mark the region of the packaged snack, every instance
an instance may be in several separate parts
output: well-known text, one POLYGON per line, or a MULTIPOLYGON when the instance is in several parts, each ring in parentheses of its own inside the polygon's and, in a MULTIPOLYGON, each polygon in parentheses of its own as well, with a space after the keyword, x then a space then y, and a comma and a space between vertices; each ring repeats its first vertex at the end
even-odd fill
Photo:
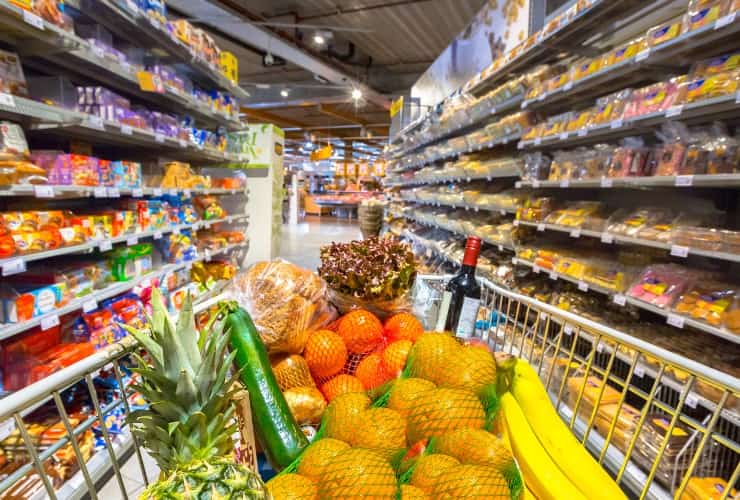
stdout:
POLYGON ((690 78, 695 78, 733 72, 740 68, 740 53, 736 52, 700 61, 694 64, 690 73, 690 78))
POLYGON ((586 60, 576 64, 573 68, 572 73, 571 80, 578 80, 586 77, 597 72, 601 69, 602 65, 603 57, 598 57, 592 59, 586 60))
POLYGON ((526 180, 548 180, 550 173, 551 158, 539 152, 534 153, 525 155, 524 160, 522 179, 526 180))
POLYGON ((610 259, 598 258, 589 259, 588 265, 583 276, 583 280, 587 282, 610 290, 616 292, 623 292, 629 283, 629 279, 632 273, 623 265, 610 259))
POLYGON ((630 287, 628 294, 636 298, 661 308, 669 308, 692 283, 694 277, 686 268, 671 264, 658 264, 646 268, 635 284, 630 287))
POLYGON ((708 143, 703 146, 708 152, 706 174, 734 173, 740 165, 739 159, 740 157, 740 143, 737 138, 729 135, 724 125, 720 123, 713 124, 710 132, 711 137, 708 143))
POLYGON ((651 154, 651 150, 644 146, 644 140, 639 137, 627 137, 622 141, 622 145, 614 149, 608 169, 607 173, 607 177, 614 178, 651 175, 648 169, 648 161, 651 154))
MULTIPOLYGON (((728 486, 726 480, 718 477, 691 477, 688 482, 685 491, 679 500, 720 500, 728 486)), ((733 487, 726 498, 736 498, 737 492, 733 487)))
POLYGON ((16 283, 11 286, 5 283, 0 291, 0 323, 20 323, 50 312, 62 305, 65 297, 64 283, 57 283, 46 286, 37 286, 32 284, 16 283))
POLYGON ((669 487, 675 487, 674 478, 683 476, 688 467, 688 463, 682 458, 684 453, 695 454, 696 443, 689 443, 693 431, 679 420, 671 429, 671 419, 664 414, 655 412, 648 414, 635 446, 633 456, 636 463, 642 467, 650 468, 660 456, 655 477, 658 481, 669 487), (662 444, 670 430, 665 449, 662 448, 662 444), (663 455, 659 455, 662 449, 663 455))
POLYGON ((574 113, 569 121, 566 126, 566 131, 571 132, 575 132, 579 130, 587 128, 592 121, 593 117, 595 113, 595 109, 591 108, 574 113))
POLYGON ((660 176, 673 176, 678 175, 680 167, 683 165, 690 135, 686 126, 680 123, 674 122, 669 122, 662 127, 660 132, 656 132, 657 137, 662 140, 663 144, 655 149, 655 158, 656 166, 653 175, 660 176))
POLYGON ((554 209, 555 201, 553 198, 545 197, 529 199, 518 209, 516 217, 518 220, 531 221, 543 221, 548 214, 554 209))
POLYGON ((8 93, 14 95, 25 97, 28 95, 28 89, 23 70, 18 56, 14 53, 0 50, 0 92, 8 93))
POLYGON ((22 127, 14 123, 4 121, 0 121, 0 160, 17 160, 25 158, 29 155, 29 149, 22 127))
POLYGON ((738 288, 725 283, 702 281, 692 285, 685 293, 680 296, 674 307, 675 312, 689 316, 694 319, 699 319, 717 327, 722 326, 726 314, 740 306, 740 297, 738 288))
POLYGON ((676 214, 672 210, 658 207, 644 207, 635 210, 625 209, 620 209, 608 220, 607 227, 608 232, 614 234, 628 237, 639 238, 653 235, 653 239, 668 241, 673 222, 676 218, 676 214))
POLYGON ((622 118, 626 106, 632 95, 632 89, 624 89, 624 90, 599 98, 596 102, 596 107, 588 126, 595 126, 605 124, 622 118))
POLYGON ((684 19, 683 30, 688 31, 701 28, 715 22, 725 11, 725 0, 691 0, 689 3, 688 12, 684 19))
POLYGON ((634 92, 630 101, 626 106, 624 114, 625 120, 652 113, 663 112, 680 101, 680 87, 685 81, 685 77, 677 77, 667 81, 654 84, 640 89, 634 92))
POLYGON ((218 197, 205 195, 195 197, 194 201, 194 205, 201 219, 206 221, 225 217, 227 213, 221 205, 218 197))
POLYGON ((738 76, 737 72, 726 72, 713 74, 706 76, 700 76, 689 79, 683 82, 679 90, 680 94, 679 98, 684 102, 689 103, 728 95, 732 95, 737 92, 738 86, 738 76))
POLYGON ((663 43, 676 37, 681 34, 682 28, 682 24, 681 20, 677 20, 653 27, 654 28, 649 29, 646 35, 646 39, 648 47, 653 47, 663 43))
POLYGON ((641 37, 624 44, 614 49, 613 49, 604 56, 602 62, 602 67, 605 67, 617 64, 636 56, 638 53, 647 48, 647 43, 645 37, 641 37))

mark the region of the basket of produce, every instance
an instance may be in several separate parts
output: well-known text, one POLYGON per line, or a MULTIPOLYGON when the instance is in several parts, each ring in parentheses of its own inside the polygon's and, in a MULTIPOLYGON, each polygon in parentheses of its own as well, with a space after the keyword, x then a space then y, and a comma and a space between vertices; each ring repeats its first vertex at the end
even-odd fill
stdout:
POLYGON ((347 243, 333 243, 321 248, 321 265, 318 270, 319 274, 327 283, 329 299, 342 314, 358 308, 366 309, 382 319, 396 312, 410 310, 409 301, 409 294, 417 274, 417 263, 409 246, 392 238, 371 238, 366 240, 347 243))

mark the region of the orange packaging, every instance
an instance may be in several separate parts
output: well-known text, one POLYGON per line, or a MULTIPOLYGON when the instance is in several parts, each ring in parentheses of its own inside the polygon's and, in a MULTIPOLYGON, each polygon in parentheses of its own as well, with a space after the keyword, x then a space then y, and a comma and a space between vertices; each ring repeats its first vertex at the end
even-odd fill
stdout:
POLYGON ((56 249, 62 245, 63 240, 61 235, 58 230, 53 229, 30 232, 22 232, 11 234, 14 241, 15 248, 18 254, 25 254, 56 249))

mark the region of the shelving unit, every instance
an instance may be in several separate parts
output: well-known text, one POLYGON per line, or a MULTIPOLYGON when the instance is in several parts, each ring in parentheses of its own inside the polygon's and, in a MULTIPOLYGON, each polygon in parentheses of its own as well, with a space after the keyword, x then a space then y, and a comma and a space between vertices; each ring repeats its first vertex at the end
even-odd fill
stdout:
MULTIPOLYGON (((4 48, 17 54, 26 75, 64 76, 72 86, 100 86, 114 93, 138 112, 137 104, 148 111, 189 117, 177 120, 179 131, 164 134, 126 124, 144 122, 121 118, 121 122, 103 119, 95 114, 77 111, 83 107, 67 107, 0 92, 0 119, 21 125, 33 148, 92 155, 106 159, 145 162, 147 176, 173 160, 190 162, 206 176, 232 176, 231 170, 212 167, 247 163, 248 157, 215 148, 216 141, 203 141, 205 132, 243 131, 246 125, 232 109, 214 103, 230 102, 223 95, 207 98, 181 90, 188 84, 174 87, 166 84, 152 92, 144 83, 153 66, 169 65, 204 91, 221 91, 244 101, 249 94, 179 40, 172 37, 165 26, 138 7, 136 2, 112 0, 68 0, 64 5, 77 21, 97 23, 112 33, 117 41, 146 50, 145 68, 131 64, 132 60, 102 50, 99 46, 5 0, 0 0, 0 40, 4 48)), ((107 209, 135 211, 129 201, 138 208, 169 196, 165 213, 154 207, 158 216, 166 213, 165 224, 152 222, 145 231, 97 231, 118 236, 101 239, 75 239, 85 243, 32 252, 27 247, 0 261, 0 276, 21 280, 27 271, 65 265, 145 242, 151 243, 182 232, 189 234, 216 226, 245 233, 245 241, 221 246, 217 239, 198 250, 192 240, 188 245, 190 254, 164 256, 154 250, 146 271, 126 270, 127 281, 109 281, 83 295, 67 297, 54 308, 20 323, 0 323, 0 341, 16 342, 34 330, 48 336, 47 330, 60 326, 69 338, 73 322, 98 310, 106 300, 130 293, 143 296, 155 284, 172 293, 170 306, 176 310, 175 292, 193 289, 194 276, 188 272, 194 265, 220 259, 243 260, 250 245, 247 188, 158 188, 159 179, 148 179, 138 188, 79 185, 17 184, 0 186, 0 204, 3 211, 53 210, 100 214, 107 209), (173 220, 192 220, 195 209, 192 197, 218 195, 228 216, 202 215, 209 220, 175 224, 173 220), (176 211, 173 198, 190 199, 188 216, 176 211)), ((135 346, 131 337, 126 337, 100 348, 84 359, 62 364, 44 378, 12 393, 4 375, 0 440, 6 439, 19 423, 38 418, 34 412, 53 403, 58 395, 87 378, 88 390, 97 391, 101 369, 115 367, 116 377, 128 369, 122 359, 135 346)), ((112 440, 111 448, 102 447, 84 464, 94 485, 112 471, 110 452, 121 460, 137 447, 127 429, 112 440)), ((219 303, 233 279, 212 280, 198 289, 193 301, 196 314, 219 303)), ((91 485, 79 470, 54 491, 58 498, 78 499, 87 496, 91 485)), ((0 495, 35 471, 33 462, 27 462, 0 480, 0 495)), ((76 437, 102 424, 97 414, 89 412, 73 427, 76 437)), ((71 443, 66 435, 49 446, 36 447, 42 462, 71 443)), ((103 422, 121 411, 125 401, 118 399, 99 408, 103 422)), ((47 497, 44 488, 34 498, 47 497)), ((165 185, 187 185, 179 181, 165 185)), ((105 260, 94 262, 105 267, 105 260)))
MULTIPOLYGON (((732 372, 726 359, 740 358, 740 336, 725 328, 633 298, 591 281, 548 270, 515 256, 520 243, 506 249, 488 241, 487 255, 497 252, 500 266, 513 266, 511 287, 497 282, 485 300, 491 323, 513 321, 506 303, 534 312, 538 322, 551 322, 556 329, 542 336, 533 331, 542 325, 517 325, 542 350, 556 347, 555 339, 577 336, 580 366, 592 366, 615 387, 629 386, 629 393, 647 399, 643 381, 660 379, 660 400, 652 406, 667 414, 677 411, 677 420, 699 430, 710 414, 718 412, 719 432, 713 438, 728 450, 714 474, 731 482, 737 489, 740 419, 736 406, 719 408, 717 402, 688 386, 697 374, 730 391, 730 400, 740 397, 740 372, 732 372), (560 310, 546 302, 518 295, 515 284, 540 292, 544 294, 568 293, 590 304, 611 304, 615 318, 624 310, 626 325, 655 325, 655 338, 637 337, 580 316, 566 313, 567 321, 562 321, 560 310), (700 338, 704 348, 714 342, 723 355, 723 372, 658 347, 675 333, 700 338), (655 353, 688 374, 688 382, 658 370, 644 360, 655 353), (624 343, 644 354, 638 365, 623 347, 624 343), (606 362, 611 356, 619 366, 619 377, 606 362), (620 347, 611 349, 598 338, 620 347)), ((447 134, 424 140, 425 130, 436 118, 428 115, 402 132, 407 136, 394 141, 388 153, 395 175, 386 185, 392 201, 389 216, 447 230, 446 223, 435 224, 435 211, 423 216, 411 206, 434 206, 458 227, 475 205, 437 201, 433 190, 447 201, 465 191, 497 193, 512 185, 528 198, 551 197, 554 211, 575 201, 600 201, 604 210, 658 205, 682 214, 694 208, 690 200, 695 197, 699 208, 712 208, 716 212, 704 224, 709 228, 737 230, 740 173, 606 178, 553 178, 559 180, 530 180, 524 168, 507 179, 486 176, 493 189, 485 192, 483 178, 445 177, 442 169, 415 170, 464 152, 477 152, 451 147, 471 132, 463 119, 460 127, 450 126, 447 134), (444 184, 448 186, 424 190, 425 202, 406 189, 444 184), (726 222, 719 214, 726 211, 726 222)), ((686 4, 667 1, 639 2, 595 2, 558 26, 545 24, 549 34, 537 33, 463 86, 461 91, 478 98, 507 81, 528 73, 537 64, 558 62, 563 71, 606 53, 646 32, 648 28, 686 13, 686 4)), ((694 61, 738 52, 739 13, 734 11, 702 27, 684 33, 580 79, 567 78, 558 88, 524 100, 517 109, 532 112, 537 124, 566 111, 577 112, 594 105, 596 99, 626 88, 637 88, 688 73, 694 61)), ((740 94, 733 93, 673 106, 666 110, 543 137, 522 139, 515 145, 493 144, 445 169, 464 169, 467 162, 494 160, 512 154, 521 159, 532 153, 552 154, 605 143, 617 145, 622 138, 638 136, 655 143, 655 132, 669 122, 679 122, 693 128, 721 121, 736 131, 740 114, 740 94)), ((583 254, 605 259, 639 254, 641 250, 662 262, 678 263, 688 268, 710 268, 719 281, 735 282, 740 255, 729 250, 713 251, 674 244, 672 239, 660 241, 544 222, 547 211, 540 221, 514 219, 514 225, 531 230, 520 233, 527 248, 548 248, 547 242, 561 242, 557 248, 583 250, 583 254)), ((393 222, 393 232, 410 241, 437 266, 442 262, 456 266, 456 253, 467 234, 451 233, 451 242, 440 243, 435 232, 414 233, 414 226, 393 222)), ((623 471, 621 486, 639 498, 673 498, 679 483, 667 488, 653 480, 644 491, 649 472, 633 461, 623 471)), ((587 448, 599 456, 606 440, 592 429, 584 438, 587 423, 561 403, 560 412, 587 448)), ((625 455, 611 444, 602 455, 602 464, 614 474, 619 471, 625 455)), ((708 350, 697 349, 694 355, 706 358, 708 350)))

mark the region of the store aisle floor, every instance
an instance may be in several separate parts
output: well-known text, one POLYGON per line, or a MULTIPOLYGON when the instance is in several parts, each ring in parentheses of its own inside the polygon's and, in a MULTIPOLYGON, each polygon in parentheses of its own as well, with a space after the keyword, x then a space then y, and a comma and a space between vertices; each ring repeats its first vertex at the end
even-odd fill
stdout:
POLYGON ((295 226, 288 224, 283 224, 280 257, 304 268, 316 270, 320 264, 320 247, 332 242, 347 242, 353 240, 361 239, 361 233, 356 219, 349 220, 343 218, 307 216, 295 226))

